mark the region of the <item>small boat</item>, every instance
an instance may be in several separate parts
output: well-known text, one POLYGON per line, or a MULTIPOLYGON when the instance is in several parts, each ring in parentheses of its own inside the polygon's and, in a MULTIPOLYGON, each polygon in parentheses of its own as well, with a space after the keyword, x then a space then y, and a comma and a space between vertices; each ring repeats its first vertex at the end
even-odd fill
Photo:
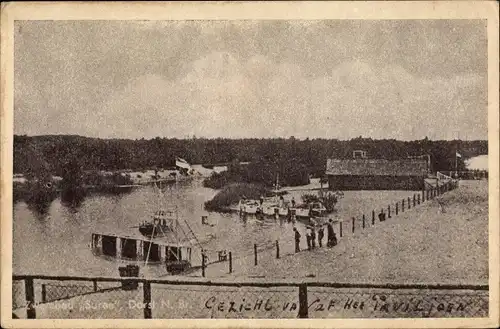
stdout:
POLYGON ((153 221, 146 221, 139 225, 139 232, 143 235, 150 238, 163 237, 174 230, 177 222, 176 218, 168 217, 174 212, 162 210, 160 210, 155 213, 153 217, 153 221))
POLYGON ((282 216, 288 216, 289 214, 289 208, 284 207, 280 207, 282 208, 279 208, 279 215, 282 216))
POLYGON ((275 215, 276 211, 276 209, 279 209, 277 204, 265 204, 263 208, 263 213, 268 216, 272 216, 275 215))
POLYGON ((261 211, 261 207, 259 202, 254 200, 249 200, 247 201, 241 202, 240 207, 240 211, 247 214, 253 214, 260 213, 261 211))
POLYGON ((314 216, 322 216, 326 214, 327 213, 327 209, 324 207, 322 203, 318 202, 313 202, 315 203, 310 204, 311 208, 311 214, 314 216))
POLYGON ((311 215, 311 210, 308 204, 302 204, 298 205, 294 208, 296 217, 310 217, 311 215))

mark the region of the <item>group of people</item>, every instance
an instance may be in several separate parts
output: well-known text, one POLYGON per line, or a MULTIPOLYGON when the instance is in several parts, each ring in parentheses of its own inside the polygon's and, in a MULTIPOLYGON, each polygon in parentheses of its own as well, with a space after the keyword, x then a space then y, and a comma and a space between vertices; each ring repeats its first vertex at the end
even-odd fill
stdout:
MULTIPOLYGON (((308 225, 307 227, 306 234, 307 250, 311 250, 316 248, 316 239, 318 242, 319 247, 323 247, 324 230, 326 225, 327 231, 327 236, 326 247, 332 247, 338 244, 337 237, 334 230, 333 225, 333 220, 329 219, 328 224, 320 226, 316 236, 316 225, 308 225)), ((300 252, 300 245, 301 235, 295 226, 293 229, 295 234, 295 253, 300 252)))

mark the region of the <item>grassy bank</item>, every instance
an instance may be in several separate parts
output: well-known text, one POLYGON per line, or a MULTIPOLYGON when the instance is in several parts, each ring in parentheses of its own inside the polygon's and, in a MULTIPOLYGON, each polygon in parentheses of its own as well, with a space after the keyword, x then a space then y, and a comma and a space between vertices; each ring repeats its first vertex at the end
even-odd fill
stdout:
POLYGON ((242 197, 246 197, 248 199, 257 199, 261 196, 270 194, 267 188, 261 185, 245 183, 233 183, 226 186, 220 191, 216 194, 212 200, 205 202, 205 210, 210 211, 220 211, 218 212, 230 211, 229 207, 234 204, 239 202, 242 197))

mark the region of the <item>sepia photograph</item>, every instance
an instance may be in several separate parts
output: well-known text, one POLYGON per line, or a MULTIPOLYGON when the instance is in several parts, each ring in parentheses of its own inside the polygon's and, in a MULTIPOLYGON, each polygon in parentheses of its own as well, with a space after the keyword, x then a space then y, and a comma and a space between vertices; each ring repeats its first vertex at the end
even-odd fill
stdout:
MULTIPOLYGON (((2 325, 9 316, 9 327, 35 320, 128 320, 250 319, 395 320, 458 319, 498 321, 498 232, 491 220, 498 217, 498 142, 498 100, 498 86, 491 88, 491 60, 498 67, 498 38, 491 57, 491 30, 498 32, 498 4, 492 4, 493 16, 449 17, 402 17, 336 17, 333 9, 315 19, 307 15, 266 14, 266 4, 246 4, 258 14, 227 16, 229 6, 237 13, 239 3, 226 3, 218 16, 213 3, 203 19, 191 3, 184 17, 154 19, 146 17, 79 18, 76 6, 67 18, 12 18, 2 26, 2 37, 11 43, 11 101, 2 100, 2 125, 11 124, 10 130, 2 129, 2 206, 2 241, 11 236, 8 275, 2 270, 2 300, 10 306, 2 309, 2 325)), ((183 6, 172 4, 172 17, 183 6)), ((307 8, 322 12, 320 2, 307 8)), ((276 11, 288 3, 268 7, 276 11)))

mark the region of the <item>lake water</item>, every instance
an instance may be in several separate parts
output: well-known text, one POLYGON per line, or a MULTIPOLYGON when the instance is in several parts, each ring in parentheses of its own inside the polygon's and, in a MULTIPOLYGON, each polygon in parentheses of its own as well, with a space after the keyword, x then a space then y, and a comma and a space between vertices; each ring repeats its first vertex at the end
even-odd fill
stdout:
MULTIPOLYGON (((120 262, 96 256, 92 253, 89 246, 92 233, 105 231, 128 235, 138 233, 134 226, 146 219, 157 209, 156 205, 157 195, 152 187, 144 186, 129 193, 117 195, 95 195, 87 196, 77 204, 67 204, 59 198, 38 207, 19 201, 14 205, 13 218, 13 274, 88 275, 117 276, 120 262)), ((174 184, 165 188, 162 201, 168 207, 177 206, 179 215, 189 223, 199 240, 205 241, 204 247, 212 251, 226 249, 237 255, 252 253, 254 243, 261 245, 270 244, 279 238, 280 243, 293 244, 293 233, 291 224, 268 219, 262 222, 250 217, 245 222, 236 214, 209 213, 208 221, 215 226, 209 227, 201 225, 201 215, 208 215, 203 209, 203 204, 215 195, 216 191, 203 187, 200 180, 174 184), (210 234, 214 234, 216 238, 210 239, 210 234)), ((342 220, 347 220, 354 216, 358 218, 364 213, 369 221, 372 210, 378 211, 391 202, 413 195, 412 191, 345 191, 345 197, 337 204, 338 212, 330 216, 342 220)), ((145 268, 148 276, 157 276, 165 274, 164 266, 151 265, 145 268)), ((284 197, 288 199, 294 196, 297 201, 304 191, 295 191, 284 197)), ((304 230, 304 226, 300 222, 296 224, 300 230, 304 230)))

